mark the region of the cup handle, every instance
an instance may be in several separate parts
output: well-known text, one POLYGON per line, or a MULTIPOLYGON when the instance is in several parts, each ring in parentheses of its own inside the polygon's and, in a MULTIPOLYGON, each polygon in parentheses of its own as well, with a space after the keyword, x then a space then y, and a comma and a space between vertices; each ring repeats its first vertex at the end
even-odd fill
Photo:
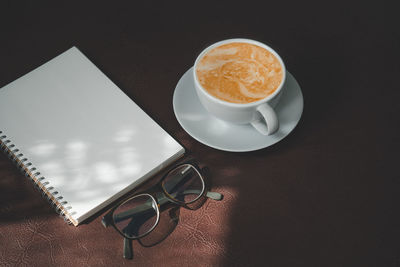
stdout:
POLYGON ((257 107, 257 111, 261 116, 263 119, 256 120, 251 122, 252 126, 263 135, 271 135, 275 133, 279 128, 279 122, 276 114, 272 107, 267 103, 264 103, 257 107))

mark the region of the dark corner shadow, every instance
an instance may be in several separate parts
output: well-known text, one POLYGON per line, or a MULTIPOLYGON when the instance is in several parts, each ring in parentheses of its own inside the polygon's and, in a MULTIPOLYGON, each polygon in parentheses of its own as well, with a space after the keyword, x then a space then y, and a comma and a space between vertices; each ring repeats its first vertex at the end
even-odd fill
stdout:
MULTIPOLYGON (((300 85, 304 98, 304 108, 301 120, 292 133, 274 145, 260 150, 238 154, 230 153, 226 154, 226 158, 236 161, 242 161, 236 168, 238 172, 233 174, 235 183, 231 185, 236 191, 234 202, 230 208, 231 212, 228 220, 230 231, 225 241, 226 250, 219 266, 287 266, 296 265, 288 255, 294 258, 304 258, 304 255, 300 255, 303 250, 295 245, 305 234, 299 230, 300 227, 309 230, 306 219, 297 222, 295 218, 303 218, 301 214, 296 214, 296 204, 290 190, 294 186, 288 178, 282 179, 262 179, 254 180, 244 179, 248 177, 263 177, 261 173, 270 171, 261 165, 259 170, 252 169, 256 162, 268 166, 268 158, 275 157, 275 164, 274 174, 279 175, 278 167, 289 168, 292 166, 285 166, 284 161, 289 158, 284 156, 291 150, 297 150, 296 154, 291 154, 289 160, 295 160, 294 156, 303 156, 301 149, 306 145, 304 140, 310 144, 309 135, 316 136, 321 129, 337 119, 337 111, 342 103, 346 91, 345 82, 349 75, 346 71, 345 62, 334 54, 327 54, 324 49, 320 49, 303 53, 297 57, 303 63, 294 68, 289 69, 300 85), (242 173, 241 166, 247 169, 247 174, 242 173), (330 62, 320 67, 321 61, 330 62), (311 61, 307 58, 311 53, 313 55, 311 61), (252 202, 256 205, 252 208, 252 202)), ((325 42, 335 42, 326 36, 325 42)), ((281 175, 287 175, 292 173, 283 171, 281 175)), ((295 196, 303 200, 306 196, 295 196)), ((306 260, 314 261, 311 257, 306 260)))

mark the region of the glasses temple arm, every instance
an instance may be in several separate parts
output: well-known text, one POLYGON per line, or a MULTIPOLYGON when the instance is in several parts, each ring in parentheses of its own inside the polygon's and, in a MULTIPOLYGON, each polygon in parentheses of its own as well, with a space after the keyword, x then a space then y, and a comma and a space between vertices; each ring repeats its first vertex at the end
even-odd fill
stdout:
POLYGON ((209 198, 217 201, 221 201, 223 199, 223 195, 220 193, 216 192, 212 192, 208 191, 206 194, 207 197, 209 198))
POLYGON ((133 253, 132 244, 132 240, 128 239, 129 238, 124 238, 124 246, 123 257, 126 259, 133 259, 133 253))

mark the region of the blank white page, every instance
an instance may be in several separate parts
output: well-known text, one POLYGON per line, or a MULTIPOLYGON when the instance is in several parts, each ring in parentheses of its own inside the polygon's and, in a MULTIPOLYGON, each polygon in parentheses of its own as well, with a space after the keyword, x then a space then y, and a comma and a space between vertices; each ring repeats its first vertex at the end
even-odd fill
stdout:
POLYGON ((69 212, 76 225, 130 190, 184 153, 183 147, 179 144, 130 99, 75 47, 74 47, 15 81, 0 89, 0 130, 24 155, 49 183, 46 187, 54 187, 53 192, 57 191, 72 208, 69 212))

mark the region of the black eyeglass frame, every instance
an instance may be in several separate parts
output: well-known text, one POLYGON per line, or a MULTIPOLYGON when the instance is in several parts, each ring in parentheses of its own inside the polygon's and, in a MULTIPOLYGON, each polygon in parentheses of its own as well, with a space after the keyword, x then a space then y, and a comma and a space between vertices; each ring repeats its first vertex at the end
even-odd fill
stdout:
POLYGON ((170 202, 183 207, 190 209, 188 205, 193 203, 205 197, 206 193, 206 186, 204 178, 201 172, 199 167, 193 162, 189 161, 177 165, 172 168, 165 173, 158 183, 149 189, 148 189, 146 193, 139 193, 125 199, 120 202, 113 207, 108 213, 102 217, 102 223, 104 227, 113 226, 114 229, 125 238, 131 240, 136 240, 144 237, 149 234, 155 229, 159 222, 160 214, 160 208, 161 206, 158 200, 158 197, 154 195, 160 192, 166 197, 166 199, 170 202), (149 196, 156 205, 157 218, 155 223, 150 230, 143 234, 138 236, 132 237, 127 236, 119 230, 114 221, 113 216, 114 211, 122 205, 127 202, 131 200, 141 196, 149 196), (193 200, 186 202, 179 201, 173 198, 165 189, 163 185, 167 177, 175 170, 186 165, 192 167, 197 173, 201 181, 202 185, 202 189, 199 195, 193 200))

